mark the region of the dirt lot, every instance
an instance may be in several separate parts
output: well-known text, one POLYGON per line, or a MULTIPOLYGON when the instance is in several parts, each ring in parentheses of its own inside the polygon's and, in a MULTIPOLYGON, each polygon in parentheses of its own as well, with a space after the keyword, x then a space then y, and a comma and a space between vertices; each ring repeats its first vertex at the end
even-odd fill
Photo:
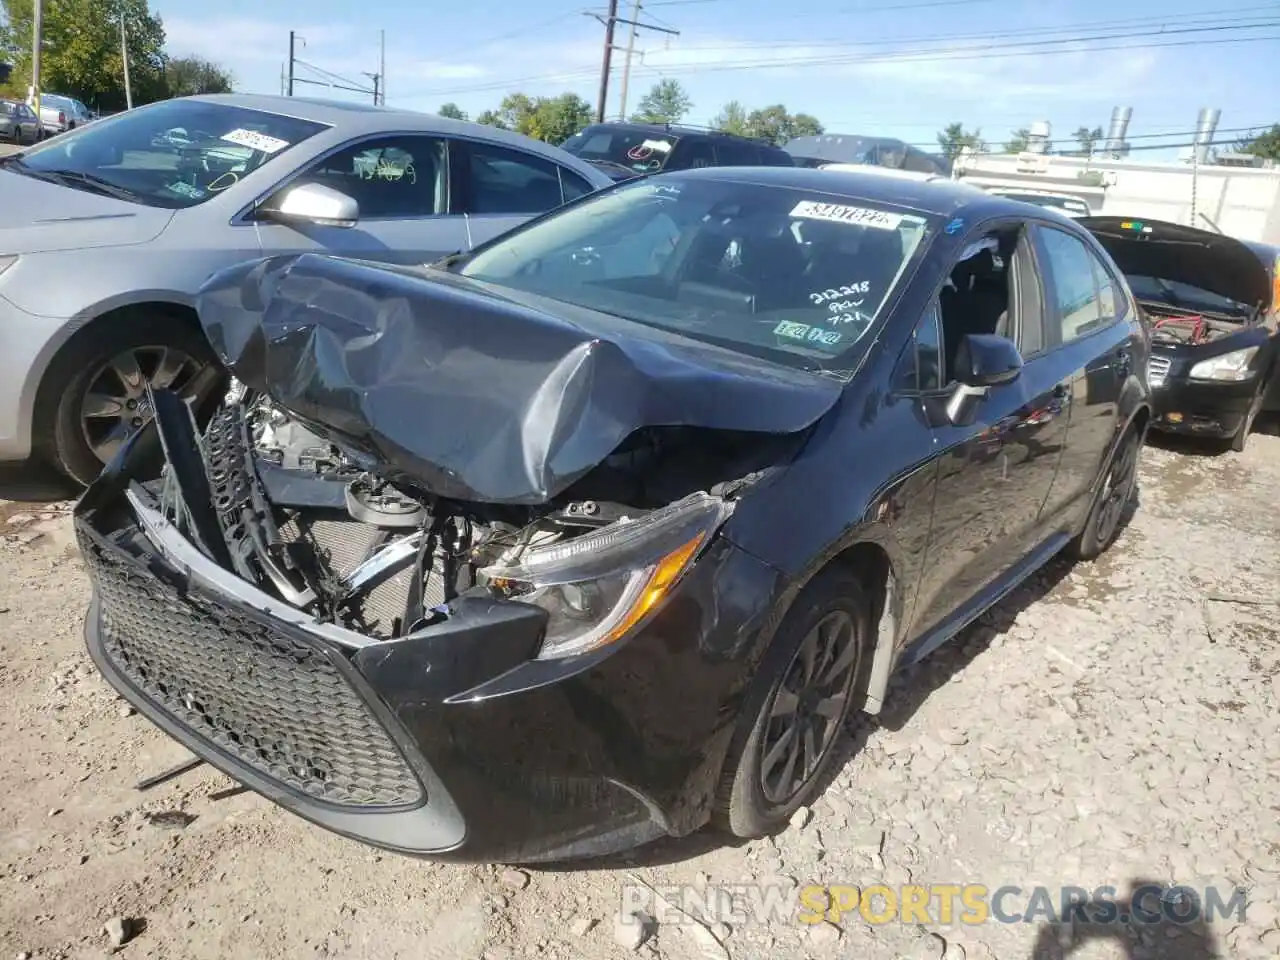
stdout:
POLYGON ((805 822, 772 839, 733 848, 707 836, 664 844, 633 859, 573 870, 520 871, 439 865, 379 854, 304 824, 204 768, 144 795, 131 785, 187 756, 115 697, 89 666, 80 634, 88 587, 69 532, 68 505, 0 502, 0 768, 0 958, 100 957, 112 947, 104 923, 122 917, 135 929, 119 953, 136 958, 511 958, 702 957, 763 958, 1029 958, 1068 955, 1086 960, 1273 956, 1280 952, 1280 642, 1276 607, 1203 599, 1212 594, 1280 599, 1280 436, 1257 436, 1245 455, 1207 456, 1188 448, 1147 450, 1138 512, 1115 549, 1090 569, 1056 564, 954 643, 900 681, 879 724, 860 724, 840 774, 805 822), (1142 881, 1248 889, 1246 920, 1071 937, 1037 922, 922 927, 898 922, 873 926, 853 914, 814 930, 795 922, 708 924, 723 948, 701 927, 663 922, 636 951, 620 945, 615 920, 629 873, 649 883, 919 883, 1112 886, 1122 895, 1142 881))

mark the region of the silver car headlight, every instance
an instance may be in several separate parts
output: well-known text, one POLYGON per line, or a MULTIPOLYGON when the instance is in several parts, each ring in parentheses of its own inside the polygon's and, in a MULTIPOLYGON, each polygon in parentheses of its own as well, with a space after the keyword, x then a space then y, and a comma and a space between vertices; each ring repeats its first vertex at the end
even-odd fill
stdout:
POLYGON ((539 659, 557 659, 596 650, 622 639, 664 601, 734 510, 730 503, 700 492, 634 520, 621 520, 582 536, 527 549, 517 557, 482 568, 478 574, 495 594, 540 606, 550 615, 539 659))
POLYGON ((1249 365, 1259 350, 1259 346, 1253 346, 1201 361, 1193 366, 1189 374, 1191 379, 1221 381, 1240 381, 1247 380, 1254 374, 1249 365))

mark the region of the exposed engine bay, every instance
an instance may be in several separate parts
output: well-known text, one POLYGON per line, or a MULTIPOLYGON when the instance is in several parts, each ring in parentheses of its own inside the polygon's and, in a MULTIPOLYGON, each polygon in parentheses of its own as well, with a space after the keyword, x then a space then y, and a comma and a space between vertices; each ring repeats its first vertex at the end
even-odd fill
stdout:
MULTIPOLYGON (((217 529, 199 523, 170 461, 159 484, 160 512, 215 559, 223 551, 207 549, 215 539, 226 543, 222 564, 247 582, 320 620, 378 639, 393 639, 430 625, 446 615, 445 605, 464 592, 481 589, 495 596, 519 596, 526 586, 499 576, 506 569, 517 570, 526 552, 603 531, 607 534, 697 498, 724 503, 799 446, 799 436, 748 434, 692 428, 657 428, 640 431, 554 502, 536 505, 486 504, 445 500, 402 480, 393 482, 280 407, 236 383, 199 441, 217 529)), ((571 600, 583 605, 582 616, 590 618, 592 597, 580 589, 571 600)))
POLYGON ((1154 342, 1199 346, 1238 332, 1242 329, 1243 323, 1239 320, 1222 319, 1201 313, 1191 314, 1184 309, 1143 301, 1141 307, 1151 324, 1151 335, 1154 342))

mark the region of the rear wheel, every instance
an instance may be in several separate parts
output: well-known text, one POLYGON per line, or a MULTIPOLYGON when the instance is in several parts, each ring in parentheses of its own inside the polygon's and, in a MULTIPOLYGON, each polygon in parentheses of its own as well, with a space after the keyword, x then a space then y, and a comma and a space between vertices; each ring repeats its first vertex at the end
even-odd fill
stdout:
POLYGON ((130 433, 149 421, 153 415, 146 398, 146 386, 171 389, 198 407, 205 405, 221 378, 211 350, 202 335, 174 316, 137 315, 99 321, 87 335, 59 358, 46 376, 48 406, 54 406, 54 418, 43 445, 45 458, 75 482, 85 486, 94 479, 130 433))
POLYGON ((865 589, 854 574, 833 567, 808 585, 785 617, 761 670, 769 682, 747 701, 751 722, 734 739, 724 771, 714 819, 719 826, 740 837, 759 837, 785 824, 793 813, 813 798, 861 690, 864 667, 869 665, 871 605, 865 589))
POLYGON ((1145 437, 1136 424, 1127 430, 1111 459, 1083 530, 1069 548, 1078 560, 1092 560, 1109 548, 1118 534, 1124 514, 1136 490, 1139 458, 1145 437))

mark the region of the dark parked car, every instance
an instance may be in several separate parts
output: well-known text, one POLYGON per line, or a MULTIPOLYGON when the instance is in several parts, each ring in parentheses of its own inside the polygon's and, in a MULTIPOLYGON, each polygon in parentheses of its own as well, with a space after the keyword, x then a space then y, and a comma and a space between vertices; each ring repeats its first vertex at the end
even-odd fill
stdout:
POLYGON ((581 159, 592 163, 616 181, 659 173, 713 166, 793 166, 792 157, 782 149, 755 139, 719 131, 679 125, 630 122, 607 122, 587 127, 564 142, 561 148, 581 159))
POLYGON ((1088 217, 1078 221, 1093 232, 1127 276, 1129 285, 1151 326, 1151 357, 1148 374, 1155 410, 1153 429, 1221 438, 1235 451, 1243 451, 1257 415, 1264 410, 1280 409, 1280 247, 1235 239, 1215 232, 1164 222, 1114 217, 1088 217))
POLYGON ((818 170, 743 168, 664 174, 613 186, 429 268, 394 267, 313 254, 254 261, 214 275, 198 297, 202 324, 236 381, 201 441, 181 401, 157 390, 153 424, 134 434, 78 504, 75 525, 94 585, 86 632, 93 661, 126 699, 199 756, 304 818, 374 845, 437 858, 519 862, 597 854, 716 823, 742 837, 773 829, 822 788, 833 745, 851 711, 879 712, 893 669, 919 661, 1061 550, 1091 559, 1113 542, 1132 494, 1148 417, 1146 336, 1122 277, 1091 235, 1063 217, 962 186, 818 170), (146 481, 145 463, 164 452, 166 473, 146 481))

